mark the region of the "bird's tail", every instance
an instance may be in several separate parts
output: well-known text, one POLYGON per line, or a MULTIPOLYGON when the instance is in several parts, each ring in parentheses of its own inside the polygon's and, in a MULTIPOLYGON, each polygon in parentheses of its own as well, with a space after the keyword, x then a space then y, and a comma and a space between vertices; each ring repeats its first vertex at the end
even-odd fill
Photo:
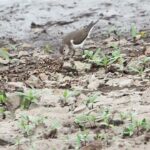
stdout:
POLYGON ((87 26, 87 30, 89 30, 90 32, 91 28, 101 19, 97 19, 96 21, 89 22, 91 23, 87 26))

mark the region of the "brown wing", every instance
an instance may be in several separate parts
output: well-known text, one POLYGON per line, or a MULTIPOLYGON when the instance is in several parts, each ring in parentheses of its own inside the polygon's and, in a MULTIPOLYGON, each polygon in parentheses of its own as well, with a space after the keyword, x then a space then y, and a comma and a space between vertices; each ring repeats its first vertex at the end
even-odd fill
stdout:
POLYGON ((80 30, 82 31, 77 32, 73 39, 73 43, 78 45, 79 44, 80 44, 85 40, 88 35, 88 31, 87 33, 85 29, 80 30))

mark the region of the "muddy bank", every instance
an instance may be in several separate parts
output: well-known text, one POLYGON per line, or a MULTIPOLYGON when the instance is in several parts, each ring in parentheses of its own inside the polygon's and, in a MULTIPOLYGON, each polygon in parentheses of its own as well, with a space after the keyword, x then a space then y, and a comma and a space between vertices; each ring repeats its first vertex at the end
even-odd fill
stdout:
POLYGON ((106 39, 101 39, 101 48, 109 50, 109 52, 105 54, 95 48, 96 54, 91 51, 86 51, 79 61, 75 55, 73 60, 54 59, 42 51, 38 52, 34 49, 32 52, 20 47, 19 51, 12 51, 10 60, 0 59, 0 135, 0 150, 25 150, 29 149, 42 150, 54 149, 67 150, 115 150, 124 149, 140 150, 142 149, 149 150, 150 140, 150 90, 150 44, 146 42, 150 39, 142 37, 135 42, 131 39, 126 39, 122 37, 118 40, 110 37, 106 39), (112 47, 111 45, 119 43, 119 48, 112 47), (143 51, 143 44, 146 44, 146 51, 143 51))
POLYGON ((118 29, 124 32, 129 31, 132 23, 135 23, 139 29, 149 28, 150 16, 150 0, 125 0, 127 1, 116 0, 112 2, 111 0, 103 1, 105 0, 90 0, 86 1, 82 0, 62 0, 58 1, 52 0, 43 0, 45 1, 37 0, 26 0, 28 1, 20 0, 16 0, 12 1, 6 0, 0 0, 0 35, 1 39, 4 38, 13 38, 13 40, 22 40, 30 42, 37 46, 42 45, 46 43, 50 43, 54 48, 58 44, 63 34, 67 33, 75 29, 85 25, 89 22, 93 20, 97 19, 98 15, 101 14, 102 18, 97 24, 94 29, 92 33, 93 36, 98 38, 101 34, 107 32, 114 26, 118 29), (33 29, 32 23, 40 25, 33 29))
POLYGON ((124 32, 128 32, 133 21, 139 29, 149 28, 149 19, 150 13, 149 4, 149 0, 141 1, 143 0, 128 0, 124 2, 120 0, 114 0, 113 3, 109 0, 105 1, 99 0, 65 0, 42 0, 29 0, 25 1, 21 0, 0 0, 0 47, 9 52, 9 60, 0 56, 0 150, 25 150, 29 149, 44 150, 50 149, 71 150, 110 150, 125 149, 140 150, 142 149, 149 150, 150 144, 150 100, 150 39, 147 33, 137 32, 135 37, 126 37, 124 34, 120 36, 108 33, 114 24, 117 29, 124 32), (93 30, 91 37, 93 41, 89 40, 85 45, 87 49, 84 54, 76 55, 73 59, 65 60, 61 57, 56 56, 55 58, 46 51, 50 47, 39 48, 47 43, 54 46, 55 51, 62 36, 66 33, 81 26, 85 25, 92 20, 97 19, 98 14, 102 17, 93 30))

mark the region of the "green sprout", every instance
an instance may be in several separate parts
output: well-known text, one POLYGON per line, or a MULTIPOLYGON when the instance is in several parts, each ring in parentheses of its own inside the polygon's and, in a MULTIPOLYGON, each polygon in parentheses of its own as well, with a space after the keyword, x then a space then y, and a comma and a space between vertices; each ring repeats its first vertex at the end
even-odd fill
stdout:
POLYGON ((53 52, 52 47, 50 44, 46 44, 43 48, 44 52, 47 53, 52 53, 53 52))
POLYGON ((31 103, 35 103, 37 100, 38 96, 35 90, 31 89, 25 92, 21 92, 17 93, 19 94, 19 97, 20 95, 22 99, 21 104, 21 108, 26 109, 28 109, 31 103))
POLYGON ((111 118, 110 119, 110 114, 109 110, 105 110, 102 115, 102 119, 107 127, 108 125, 109 127, 109 123, 111 118))
POLYGON ((21 140, 17 135, 15 142, 16 147, 17 145, 17 150, 20 150, 21 140))
POLYGON ((136 129, 137 127, 137 129, 139 133, 141 129, 142 131, 142 129, 148 131, 150 130, 150 122, 144 118, 145 119, 139 120, 135 120, 135 122, 134 122, 136 129))
POLYGON ((78 148, 82 148, 81 147, 86 145, 86 144, 89 140, 89 132, 86 130, 83 131, 77 134, 76 139, 76 143, 77 141, 78 148))
POLYGON ((93 138, 96 140, 106 140, 108 138, 106 134, 104 133, 99 133, 99 132, 95 134, 97 135, 93 138))
POLYGON ((83 58, 90 59, 92 59, 94 54, 94 52, 93 51, 85 50, 84 51, 83 58))
POLYGON ((102 56, 101 60, 99 64, 105 68, 108 68, 106 67, 110 65, 110 57, 108 55, 104 54, 102 54, 102 56))
POLYGON ((112 46, 114 50, 112 53, 110 60, 111 63, 118 62, 122 64, 123 64, 124 60, 124 58, 122 56, 121 51, 118 46, 114 45, 112 45, 112 46))
POLYGON ((97 102, 96 100, 98 96, 99 95, 92 95, 88 97, 86 101, 86 105, 87 107, 91 107, 93 110, 93 104, 97 102))
POLYGON ((63 95, 63 96, 60 101, 62 106, 64 106, 68 105, 69 101, 69 99, 72 95, 71 91, 67 90, 64 90, 63 95))
POLYGON ((5 92, 1 91, 0 92, 0 104, 5 104, 7 100, 7 96, 6 96, 5 92))
POLYGON ((150 61, 150 57, 146 57, 146 56, 140 60, 139 61, 137 64, 130 66, 129 65, 129 70, 140 75, 140 76, 144 74, 142 73, 148 72, 146 71, 150 71, 148 70, 150 69, 146 70, 147 63, 148 65, 150 61))
POLYGON ((16 45, 12 44, 9 44, 8 46, 8 50, 9 49, 16 51, 18 50, 16 49, 18 49, 16 45))
POLYGON ((144 131, 149 132, 150 130, 150 121, 146 120, 145 118, 141 120, 135 120, 135 118, 132 118, 131 122, 128 126, 124 128, 123 132, 123 136, 130 136, 130 137, 134 135, 136 133, 138 135, 144 131))
POLYGON ((128 117, 126 113, 122 112, 120 113, 119 114, 121 119, 123 122, 126 118, 127 120, 127 116, 128 117))
POLYGON ((9 60, 9 53, 7 52, 8 51, 3 48, 1 48, 0 51, 0 57, 5 58, 3 59, 9 60))
POLYGON ((135 24, 132 24, 131 27, 131 31, 130 29, 132 39, 135 41, 136 39, 136 37, 138 34, 137 28, 135 24))
POLYGON ((145 69, 143 68, 145 67, 141 67, 133 66, 135 67, 131 66, 130 65, 129 70, 134 72, 135 73, 139 74, 141 77, 143 74, 145 69))
POLYGON ((35 130, 39 125, 44 124, 44 118, 39 116, 37 117, 30 116, 23 114, 25 115, 21 115, 21 117, 18 121, 18 125, 21 131, 23 132, 24 136, 28 136, 32 135, 35 130))
POLYGON ((132 136, 133 135, 135 130, 135 126, 133 124, 129 124, 129 126, 125 127, 123 131, 123 136, 132 136))
POLYGON ((87 122, 88 118, 87 120, 87 115, 83 114, 78 116, 75 118, 75 123, 82 127, 84 127, 86 122, 87 122))
POLYGON ((99 65, 100 61, 101 61, 100 56, 100 49, 98 49, 94 52, 89 50, 85 50, 83 57, 84 58, 86 58, 89 62, 99 65))
POLYGON ((87 114, 83 114, 78 116, 75 118, 75 122, 78 126, 79 124, 79 127, 84 128, 86 123, 90 123, 90 124, 92 128, 92 123, 94 123, 95 125, 96 120, 96 116, 95 115, 87 114))

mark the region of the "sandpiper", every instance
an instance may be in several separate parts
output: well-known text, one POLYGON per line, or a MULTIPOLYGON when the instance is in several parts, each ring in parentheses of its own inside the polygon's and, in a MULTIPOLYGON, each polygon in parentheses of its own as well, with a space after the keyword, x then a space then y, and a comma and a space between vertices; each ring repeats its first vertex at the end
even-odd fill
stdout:
POLYGON ((71 56, 72 58, 75 54, 75 49, 77 48, 81 48, 82 50, 84 43, 89 36, 94 26, 99 20, 98 18, 98 20, 94 22, 92 21, 89 25, 85 26, 80 29, 76 30, 72 32, 71 32, 65 36, 63 37, 62 42, 62 46, 60 48, 60 53, 64 55, 70 55, 70 53, 72 53, 71 56))

